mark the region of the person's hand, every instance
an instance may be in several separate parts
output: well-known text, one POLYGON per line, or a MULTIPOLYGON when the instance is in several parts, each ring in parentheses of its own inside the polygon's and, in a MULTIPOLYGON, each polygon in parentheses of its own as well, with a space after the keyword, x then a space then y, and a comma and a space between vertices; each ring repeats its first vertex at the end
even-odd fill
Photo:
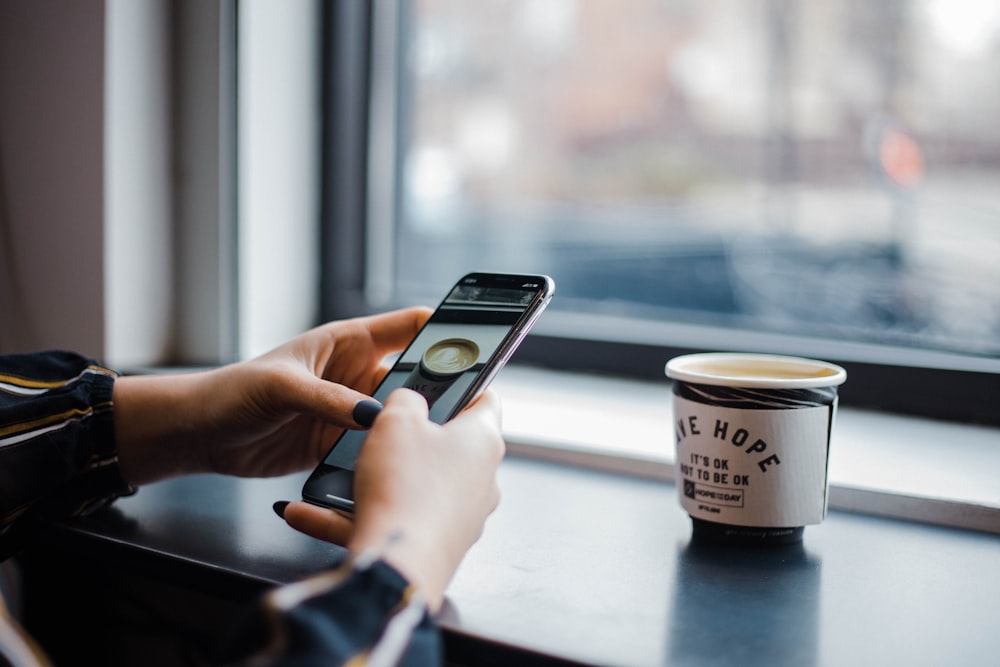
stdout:
POLYGON ((355 511, 354 518, 304 502, 288 503, 281 513, 289 525, 309 535, 347 547, 354 554, 373 548, 421 590, 432 610, 440 607, 444 591, 467 550, 481 535, 486 518, 496 508, 500 494, 495 473, 506 450, 500 428, 500 403, 495 394, 488 390, 475 403, 443 426, 429 421, 426 400, 408 389, 393 391, 370 431, 357 461, 354 483, 355 511))
POLYGON ((215 472, 244 476, 276 476, 314 467, 344 429, 365 427, 364 408, 374 402, 368 397, 388 370, 381 364, 387 354, 400 350, 412 340, 431 313, 427 308, 411 308, 381 315, 324 324, 259 357, 205 372, 121 377, 116 380, 113 394, 116 437, 122 474, 129 483, 137 485, 185 473, 215 472))

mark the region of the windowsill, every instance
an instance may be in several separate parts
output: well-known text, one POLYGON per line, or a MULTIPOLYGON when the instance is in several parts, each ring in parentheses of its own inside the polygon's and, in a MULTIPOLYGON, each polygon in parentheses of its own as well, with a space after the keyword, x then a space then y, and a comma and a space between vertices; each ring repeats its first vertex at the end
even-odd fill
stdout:
MULTIPOLYGON (((1000 466, 1000 428, 933 420, 864 410, 840 406, 835 422, 830 457, 830 508, 860 512, 1000 534, 1000 489, 994 475, 1000 466)), ((673 440, 671 387, 666 380, 659 383, 563 372, 513 365, 505 369, 493 385, 504 401, 504 427, 509 454, 673 481, 675 449, 673 440)))

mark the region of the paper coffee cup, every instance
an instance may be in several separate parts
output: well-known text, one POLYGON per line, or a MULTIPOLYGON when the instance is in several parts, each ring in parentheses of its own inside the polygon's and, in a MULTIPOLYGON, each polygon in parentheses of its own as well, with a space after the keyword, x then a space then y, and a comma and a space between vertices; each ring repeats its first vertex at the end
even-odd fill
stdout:
POLYGON ((480 349, 474 341, 463 338, 449 338, 436 342, 427 348, 418 363, 404 382, 403 386, 418 392, 425 397, 429 406, 433 405, 454 383, 464 372, 475 366, 480 354, 480 349))
POLYGON ((733 353, 707 353, 679 356, 666 363, 666 375, 673 380, 674 429, 677 448, 676 469, 680 503, 693 519, 695 534, 740 542, 786 542, 801 539, 803 526, 822 522, 827 506, 829 442, 837 405, 837 387, 847 379, 844 368, 824 361, 785 356, 733 353))

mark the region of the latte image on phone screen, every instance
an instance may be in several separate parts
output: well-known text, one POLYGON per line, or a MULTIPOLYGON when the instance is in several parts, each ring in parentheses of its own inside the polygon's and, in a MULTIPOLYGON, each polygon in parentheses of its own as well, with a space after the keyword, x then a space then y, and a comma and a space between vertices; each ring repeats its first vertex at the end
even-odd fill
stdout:
POLYGON ((402 386, 420 393, 427 401, 430 408, 455 382, 463 373, 475 367, 480 355, 480 348, 474 341, 463 338, 449 338, 435 342, 429 346, 404 382, 402 386))

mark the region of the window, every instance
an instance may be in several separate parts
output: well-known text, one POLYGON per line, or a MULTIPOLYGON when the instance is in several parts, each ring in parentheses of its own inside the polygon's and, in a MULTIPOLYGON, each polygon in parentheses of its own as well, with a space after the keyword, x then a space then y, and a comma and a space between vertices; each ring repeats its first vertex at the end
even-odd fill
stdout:
POLYGON ((1000 8, 973 0, 901 2, 759 0, 728 3, 681 0, 548 0, 544 2, 375 2, 371 16, 369 186, 366 300, 374 305, 433 300, 459 273, 476 269, 545 272, 556 278, 557 298, 519 358, 535 362, 659 377, 667 355, 690 349, 746 349, 803 354, 841 361, 851 373, 844 401, 1000 423, 992 398, 1000 391, 1000 199, 1000 90, 992 79, 1000 60, 1000 8))

